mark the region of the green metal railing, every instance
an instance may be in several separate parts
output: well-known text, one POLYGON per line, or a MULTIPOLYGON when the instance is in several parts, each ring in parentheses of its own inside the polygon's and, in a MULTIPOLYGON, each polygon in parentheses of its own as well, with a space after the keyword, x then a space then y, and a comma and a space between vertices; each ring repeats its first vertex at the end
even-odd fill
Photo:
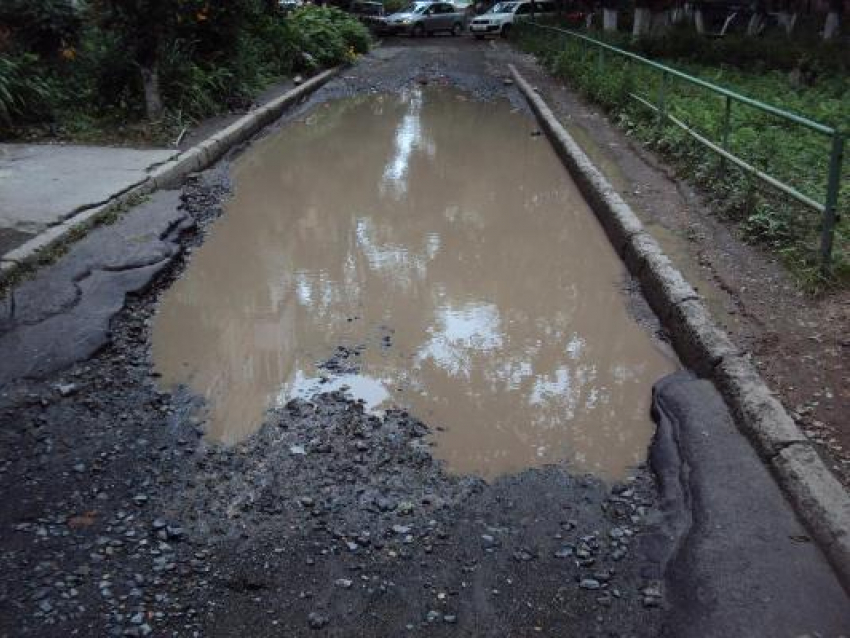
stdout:
POLYGON ((845 134, 837 129, 748 97, 633 53, 572 30, 527 21, 524 25, 570 37, 597 49, 599 69, 603 69, 607 52, 656 70, 661 74, 656 104, 636 93, 629 93, 630 97, 657 114, 659 123, 672 122, 704 146, 747 173, 787 195, 799 203, 820 213, 822 217, 820 248, 820 261, 822 270, 829 271, 832 256, 835 228, 838 219, 837 210, 841 179, 845 139, 845 134), (815 132, 831 139, 825 197, 822 202, 815 199, 759 169, 731 152, 729 148, 729 134, 731 126, 732 107, 736 102, 767 113, 815 132), (670 78, 679 79, 724 97, 725 103, 721 141, 717 144, 670 113, 667 107, 667 96, 670 78))

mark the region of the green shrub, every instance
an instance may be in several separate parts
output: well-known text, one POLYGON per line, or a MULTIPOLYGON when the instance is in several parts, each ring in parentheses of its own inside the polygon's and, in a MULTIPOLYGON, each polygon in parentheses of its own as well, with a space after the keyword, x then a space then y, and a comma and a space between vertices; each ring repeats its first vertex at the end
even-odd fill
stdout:
POLYGON ((38 57, 33 54, 23 54, 16 56, 0 56, 0 123, 7 127, 16 122, 30 122, 50 118, 54 106, 58 99, 58 89, 48 77, 32 72, 38 63, 38 57))
POLYGON ((172 109, 180 112, 188 118, 203 118, 219 112, 230 91, 234 80, 232 72, 228 67, 203 67, 194 60, 193 47, 189 42, 175 41, 168 44, 162 53, 160 61, 160 81, 164 102, 172 109))
POLYGON ((350 61, 354 54, 368 51, 370 40, 368 30, 357 20, 348 14, 335 8, 306 5, 291 14, 288 19, 299 50, 309 55, 317 66, 329 66, 350 61))
MULTIPOLYGON (((87 141, 95 140, 97 126, 123 128, 144 117, 143 89, 137 53, 154 27, 136 28, 137 18, 153 2, 112 3, 107 0, 90 0, 74 10, 70 0, 0 0, 0 27, 19 25, 0 63, 0 116, 4 137, 58 119, 51 131, 84 132, 87 141), (48 51, 43 56, 34 52, 42 48, 48 51)), ((323 67, 350 61, 358 53, 367 52, 371 42, 367 29, 351 15, 335 9, 308 6, 287 17, 279 15, 274 2, 251 0, 211 3, 206 0, 180 0, 179 4, 164 2, 156 4, 165 21, 157 35, 157 63, 161 91, 169 126, 182 127, 185 122, 212 115, 232 107, 241 107, 271 82, 298 69, 323 67)))
POLYGON ((136 116, 142 113, 142 106, 138 100, 141 90, 139 72, 129 51, 122 44, 120 37, 113 32, 93 26, 89 26, 82 32, 75 59, 64 65, 62 75, 68 98, 63 106, 70 111, 78 110, 80 104, 86 104, 90 110, 101 112, 109 110, 116 110, 136 116))
MULTIPOLYGON (((541 63, 609 111, 629 133, 665 156, 715 200, 715 209, 723 216, 739 222, 744 237, 778 252, 805 283, 822 284, 818 270, 821 215, 735 169, 730 163, 721 164, 719 158, 673 124, 659 125, 656 114, 630 97, 631 92, 657 104, 661 77, 657 71, 606 53, 602 68, 596 51, 591 52, 572 38, 539 32, 528 26, 517 31, 518 45, 537 56, 541 63)), ((831 140, 823 135, 738 103, 733 107, 728 148, 742 159, 818 201, 824 202, 831 140)), ((763 69, 757 72, 729 65, 686 62, 672 65, 688 73, 845 131, 850 129, 850 89, 845 72, 822 73, 812 86, 800 85, 784 71, 763 69)), ((672 79, 664 92, 667 111, 717 143, 721 140, 724 121, 724 98, 686 82, 672 79)), ((836 280, 850 281, 850 162, 845 161, 838 208, 842 219, 836 230, 833 264, 836 280)), ((674 57, 690 55, 673 34, 666 42, 639 45, 674 57)), ((689 39, 695 49, 714 46, 713 41, 697 39, 691 31, 689 39)), ((770 65, 778 66, 782 54, 776 54, 770 65)), ((724 56, 736 46, 730 44, 724 56)), ((833 61, 831 69, 841 68, 833 61)))
POLYGON ((841 42, 824 42, 819 39, 798 34, 791 38, 778 34, 767 35, 755 38, 740 34, 732 34, 722 38, 699 38, 690 27, 680 26, 669 30, 661 37, 643 38, 635 42, 626 34, 620 33, 613 37, 621 47, 628 48, 647 57, 677 61, 694 62, 707 66, 730 66, 753 73, 772 70, 786 72, 799 69, 812 78, 824 75, 850 72, 850 50, 841 42))

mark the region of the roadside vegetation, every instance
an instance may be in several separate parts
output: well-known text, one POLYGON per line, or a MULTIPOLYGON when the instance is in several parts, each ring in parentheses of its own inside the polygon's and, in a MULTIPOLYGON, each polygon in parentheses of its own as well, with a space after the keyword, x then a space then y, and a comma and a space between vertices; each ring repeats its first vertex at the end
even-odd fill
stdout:
POLYGON ((386 0, 383 2, 384 6, 384 10, 386 15, 390 15, 399 11, 406 7, 411 2, 408 0, 386 0))
POLYGON ((309 5, 284 15, 273 0, 235 0, 224 2, 205 0, 94 0, 72 3, 68 0, 4 0, 0 5, 0 139, 54 138, 95 142, 161 143, 172 140, 188 124, 225 111, 245 107, 258 93, 280 79, 349 61, 369 49, 370 35, 360 22, 340 10, 309 5))
MULTIPOLYGON (((838 210, 841 217, 835 239, 832 276, 825 278, 818 265, 821 215, 738 170, 670 123, 661 126, 654 112, 630 97, 631 92, 657 104, 660 85, 660 72, 608 53, 600 66, 598 52, 570 37, 545 32, 530 26, 518 30, 515 37, 520 47, 535 54, 548 70, 578 89, 609 112, 620 126, 647 146, 659 152, 714 199, 714 208, 724 217, 737 221, 746 239, 774 250, 807 288, 816 290, 835 285, 846 287, 850 282, 850 164, 845 160, 838 210)), ((621 48, 625 48, 721 86, 844 131, 850 130, 850 54, 845 43, 779 36, 756 38, 738 34, 721 39, 707 39, 688 27, 675 27, 658 36, 634 38, 628 33, 589 33, 621 48)), ((740 104, 733 105, 728 144, 731 152, 817 201, 824 202, 831 142, 827 137, 740 104)), ((725 108, 723 97, 682 81, 671 79, 664 94, 667 111, 718 144, 722 138, 725 108)))

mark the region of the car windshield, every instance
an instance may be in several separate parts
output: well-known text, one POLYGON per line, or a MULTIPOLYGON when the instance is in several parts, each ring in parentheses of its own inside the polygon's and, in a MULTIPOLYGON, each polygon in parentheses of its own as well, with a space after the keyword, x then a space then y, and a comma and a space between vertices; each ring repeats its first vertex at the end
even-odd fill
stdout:
POLYGON ((422 13, 430 4, 424 3, 413 3, 402 9, 397 13, 422 13))
POLYGON ((492 7, 487 13, 512 13, 515 9, 518 3, 514 2, 499 2, 492 7))

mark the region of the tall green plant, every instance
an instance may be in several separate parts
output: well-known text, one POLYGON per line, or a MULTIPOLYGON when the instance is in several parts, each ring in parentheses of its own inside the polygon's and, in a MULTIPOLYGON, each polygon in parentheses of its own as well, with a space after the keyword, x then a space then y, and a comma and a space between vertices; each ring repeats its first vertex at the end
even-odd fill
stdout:
POLYGON ((48 79, 32 72, 33 67, 38 63, 38 57, 33 54, 23 54, 18 56, 0 56, 0 122, 8 127, 21 120, 32 121, 49 116, 57 92, 48 79))
POLYGON ((354 54, 368 51, 370 40, 369 32, 361 23, 345 13, 335 8, 308 5, 293 13, 289 19, 293 32, 296 36, 299 49, 308 54, 317 66, 328 66, 350 60, 354 54))
MULTIPOLYGON (((721 171, 717 158, 676 126, 659 124, 655 113, 634 101, 629 94, 635 92, 654 102, 659 94, 660 76, 656 70, 609 55, 603 60, 575 39, 550 35, 529 28, 518 31, 520 46, 535 54, 545 66, 607 109, 627 131, 668 158, 714 198, 717 212, 740 223, 744 236, 781 254, 794 272, 806 283, 820 285, 818 249, 821 216, 738 172, 727 162, 721 171)), ((733 110, 728 143, 731 151, 751 164, 822 202, 825 193, 830 140, 805 128, 789 125, 771 115, 739 104, 733 110)), ((682 70, 845 130, 850 126, 850 92, 844 74, 823 75, 814 86, 799 87, 783 72, 750 72, 733 67, 690 63, 682 70)), ((688 83, 671 81, 665 89, 666 111, 714 140, 722 139, 725 122, 724 100, 688 83)), ((850 225, 843 214, 837 229, 833 264, 837 279, 850 281, 850 225)), ((838 211, 850 211, 850 165, 845 164, 838 211)))

